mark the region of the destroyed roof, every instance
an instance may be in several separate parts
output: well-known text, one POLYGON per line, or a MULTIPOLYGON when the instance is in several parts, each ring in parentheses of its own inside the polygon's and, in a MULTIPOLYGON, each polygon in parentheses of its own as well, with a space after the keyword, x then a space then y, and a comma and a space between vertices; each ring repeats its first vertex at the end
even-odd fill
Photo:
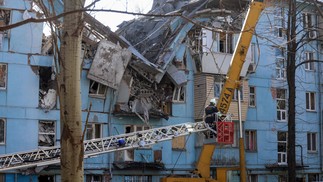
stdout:
MULTIPOLYGON (((155 64, 164 70, 172 58, 172 50, 174 50, 174 43, 176 40, 179 45, 183 39, 178 39, 178 35, 185 25, 186 25, 190 22, 178 16, 168 17, 147 16, 125 22, 119 25, 119 29, 115 32, 124 37, 132 44, 134 48, 140 52, 146 59, 155 64)), ((159 0, 155 0, 152 9, 148 14, 153 14, 162 15, 176 13, 180 13, 190 19, 205 17, 210 18, 218 16, 225 13, 229 13, 234 17, 241 13, 247 5, 247 1, 235 0, 159 0)), ((211 26, 204 22, 203 25, 211 26)), ((187 31, 193 27, 191 26, 187 31)), ((237 27, 242 27, 238 25, 237 27)))

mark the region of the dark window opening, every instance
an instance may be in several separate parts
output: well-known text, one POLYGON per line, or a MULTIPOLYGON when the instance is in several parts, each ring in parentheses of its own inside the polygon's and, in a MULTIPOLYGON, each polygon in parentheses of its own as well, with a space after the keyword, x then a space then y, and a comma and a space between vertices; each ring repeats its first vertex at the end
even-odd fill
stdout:
POLYGON ((55 74, 51 67, 40 67, 39 70, 39 106, 47 111, 55 108, 56 106, 56 102, 57 90, 55 74))

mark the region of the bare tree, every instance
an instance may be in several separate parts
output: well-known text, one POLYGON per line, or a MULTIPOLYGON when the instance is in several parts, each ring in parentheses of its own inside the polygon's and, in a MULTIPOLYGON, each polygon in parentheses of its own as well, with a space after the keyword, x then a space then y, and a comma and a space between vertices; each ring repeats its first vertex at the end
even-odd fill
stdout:
MULTIPOLYGON (((76 12, 78 13, 69 14, 64 17, 63 26, 61 37, 60 58, 59 62, 60 70, 58 85, 60 101, 60 111, 61 133, 61 173, 63 182, 70 182, 74 181, 79 182, 84 180, 83 168, 84 168, 83 162, 84 152, 82 125, 81 108, 80 82, 81 62, 81 47, 83 23, 83 17, 82 12, 76 12)), ((64 0, 64 12, 67 12, 80 9, 84 7, 84 0, 64 0)))

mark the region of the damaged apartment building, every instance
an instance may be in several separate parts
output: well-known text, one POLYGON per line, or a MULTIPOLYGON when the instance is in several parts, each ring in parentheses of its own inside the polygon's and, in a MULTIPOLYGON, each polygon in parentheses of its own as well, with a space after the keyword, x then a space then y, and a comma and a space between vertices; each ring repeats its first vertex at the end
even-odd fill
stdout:
MULTIPOLYGON (((82 64, 81 81, 82 117, 86 133, 85 139, 89 140, 165 126, 203 120, 204 109, 211 98, 218 98, 225 79, 248 6, 248 1, 227 0, 223 1, 209 0, 155 0, 150 14, 163 15, 167 16, 144 16, 121 24, 115 33, 88 13, 84 14, 85 25, 82 42, 82 64)), ((43 24, 31 23, 0 33, 1 44, 0 83, 0 154, 17 153, 34 149, 58 146, 60 142, 59 101, 56 82, 55 54, 53 36, 43 34, 43 24)), ((260 181, 276 179, 282 177, 286 153, 286 142, 284 138, 286 121, 286 108, 277 107, 283 105, 285 97, 283 86, 286 80, 282 79, 285 68, 278 66, 273 60, 284 60, 283 50, 255 37, 252 41, 241 74, 241 117, 245 124, 243 133, 246 137, 246 154, 248 175, 253 182, 256 178, 260 181), (265 132, 266 136, 259 135, 258 131, 265 132), (265 145, 270 143, 270 149, 265 145), (268 164, 282 164, 277 166, 268 164)), ((189 176, 194 169, 204 141, 211 142, 215 139, 207 138, 202 133, 177 138, 145 147, 99 155, 85 159, 84 167, 85 181, 159 181, 161 177, 172 175, 189 176)), ((239 167, 239 156, 238 95, 236 91, 229 110, 235 123, 234 143, 230 145, 217 145, 211 161, 211 172, 214 176, 215 168, 239 167)), ((61 181, 59 164, 44 166, 13 170, 0 174, 0 181, 61 181)), ((0 0, 0 23, 11 24, 30 17, 38 18, 43 15, 34 9, 34 1, 0 0)), ((272 40, 283 41, 282 23, 285 19, 282 4, 269 3, 256 29, 272 36, 272 40), (267 29, 269 20, 276 23, 267 29)), ((298 159, 309 158, 305 162, 311 167, 311 172, 302 167, 306 179, 320 177, 319 164, 309 157, 314 157, 318 162, 320 157, 316 155, 314 150, 298 159)), ((51 1, 55 7, 55 14, 63 13, 64 6, 61 0, 51 1)), ((227 173, 231 180, 239 179, 239 171, 231 171, 227 173)), ((312 136, 319 133, 312 130, 307 131, 312 136)), ((303 128, 304 139, 309 125, 303 128)), ((316 13, 312 9, 308 14, 316 13)))

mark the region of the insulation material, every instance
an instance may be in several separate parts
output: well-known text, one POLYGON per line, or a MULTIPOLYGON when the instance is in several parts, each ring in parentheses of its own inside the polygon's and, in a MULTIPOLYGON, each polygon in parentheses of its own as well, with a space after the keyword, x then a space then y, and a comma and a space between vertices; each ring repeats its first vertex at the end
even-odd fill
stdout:
POLYGON ((53 109, 56 105, 56 97, 57 95, 56 90, 52 89, 49 89, 48 92, 43 92, 43 96, 44 95, 42 99, 41 100, 41 108, 49 110, 53 109))
POLYGON ((118 89, 123 75, 132 55, 131 52, 126 49, 121 48, 120 46, 113 43, 104 39, 100 41, 100 42, 92 64, 87 77, 90 79, 114 89, 118 89))

